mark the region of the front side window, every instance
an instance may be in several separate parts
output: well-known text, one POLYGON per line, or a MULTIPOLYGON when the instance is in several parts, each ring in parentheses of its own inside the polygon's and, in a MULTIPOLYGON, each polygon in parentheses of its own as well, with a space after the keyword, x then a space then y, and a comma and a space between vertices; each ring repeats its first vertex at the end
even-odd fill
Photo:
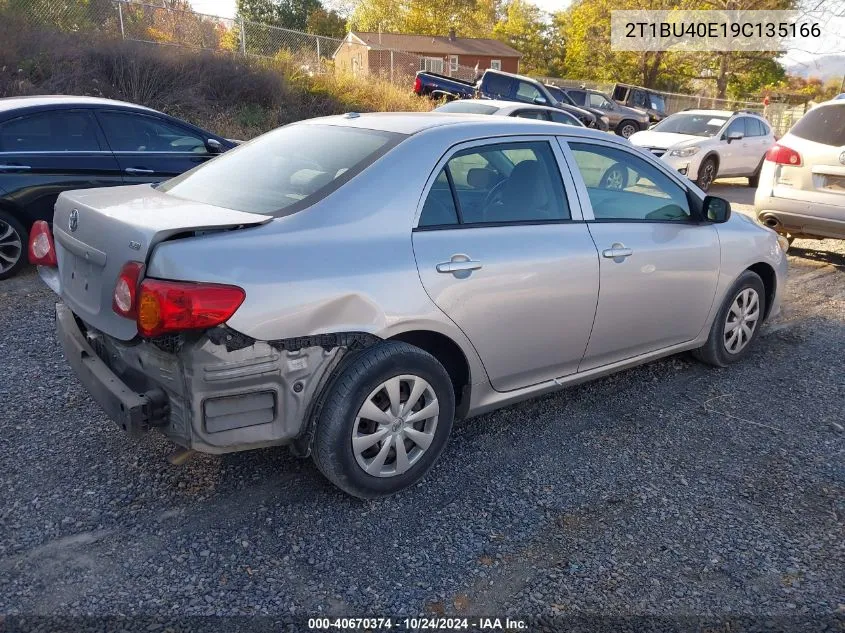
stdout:
POLYGON ((424 204, 419 226, 438 226, 451 223, 441 221, 452 216, 448 197, 444 191, 444 184, 449 183, 460 224, 490 224, 524 222, 543 222, 567 220, 571 217, 557 163, 550 145, 544 141, 487 145, 459 151, 451 158, 438 176, 424 204))
POLYGON ((108 111, 97 113, 111 149, 116 152, 163 152, 207 154, 208 150, 205 143, 205 139, 193 132, 164 120, 149 116, 123 112, 108 111))
POLYGON ((582 105, 582 106, 586 104, 586 92, 579 90, 568 90, 567 93, 573 102, 577 105, 582 105))
POLYGON ((611 110, 612 107, 608 100, 602 95, 598 93, 590 93, 590 106, 596 108, 607 110, 611 110))
POLYGON ((731 122, 728 127, 725 133, 725 138, 728 139, 734 134, 739 134, 743 136, 747 136, 745 123, 746 119, 745 117, 738 117, 731 122))
POLYGON ((544 97, 534 85, 527 82, 519 81, 517 89, 516 98, 521 101, 533 103, 535 99, 544 97))
POLYGON ((585 183, 596 220, 639 221, 688 221, 692 218, 685 190, 657 168, 642 158, 623 150, 601 145, 582 143, 570 143, 577 167, 585 183))
POLYGON ((90 112, 85 110, 57 110, 37 113, 10 120, 0 124, 0 152, 70 152, 101 151, 96 131, 96 122, 90 112))
POLYGON ((344 184, 398 144, 406 136, 402 134, 342 126, 311 124, 292 124, 272 131, 160 185, 159 189, 180 198, 247 212, 272 214, 278 216, 289 215, 313 204, 344 184))

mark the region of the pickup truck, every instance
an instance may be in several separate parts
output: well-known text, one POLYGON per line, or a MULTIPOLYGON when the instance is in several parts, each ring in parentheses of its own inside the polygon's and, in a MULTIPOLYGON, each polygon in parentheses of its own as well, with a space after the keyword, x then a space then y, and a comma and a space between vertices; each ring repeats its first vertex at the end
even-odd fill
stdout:
POLYGON ((415 76, 414 91, 418 96, 427 96, 433 99, 444 99, 448 101, 460 98, 475 98, 476 83, 463 80, 428 71, 418 71, 415 76))
POLYGON ((465 81, 426 71, 417 71, 415 79, 414 90, 416 94, 433 98, 444 98, 448 101, 460 98, 480 98, 519 102, 537 105, 543 105, 566 111, 580 120, 585 126, 604 130, 608 130, 607 121, 585 109, 564 103, 555 98, 543 84, 529 77, 488 69, 477 83, 465 81))

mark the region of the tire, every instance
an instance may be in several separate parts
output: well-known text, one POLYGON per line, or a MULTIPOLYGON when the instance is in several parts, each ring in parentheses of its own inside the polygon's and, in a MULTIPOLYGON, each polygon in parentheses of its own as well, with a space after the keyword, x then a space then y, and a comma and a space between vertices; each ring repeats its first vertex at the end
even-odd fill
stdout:
MULTIPOLYGON (((756 273, 745 270, 727 293, 726 297, 715 318, 707 341, 703 346, 693 351, 693 355, 702 362, 718 367, 725 367, 743 359, 758 336, 766 309, 765 287, 761 279, 756 273), (740 340, 741 348, 733 350, 729 350, 730 332, 727 328, 729 315, 736 318, 731 318, 733 322, 741 320, 742 310, 745 301, 742 297, 750 297, 750 293, 756 293, 757 316, 752 326, 747 320, 746 324, 751 333, 744 343, 740 340), (735 312, 738 304, 740 309, 739 313, 735 312)), ((752 298, 749 302, 748 315, 754 315, 755 302, 752 298)), ((740 337, 748 334, 745 329, 738 327, 740 337)))
POLYGON ((343 365, 337 377, 329 385, 316 424, 312 456, 318 468, 328 480, 350 495, 364 499, 378 498, 394 494, 417 483, 432 467, 446 446, 454 419, 455 399, 451 379, 441 364, 427 352, 406 343, 388 341, 368 348, 343 365), (387 385, 397 385, 399 415, 394 415, 387 385), (409 413, 402 411, 416 386, 421 389, 409 413), (415 421, 410 415, 428 409, 431 414, 437 404, 437 412, 415 421), (407 461, 406 470, 397 450, 400 442, 407 461), (360 441, 358 450, 353 448, 353 437, 360 441), (373 418, 361 414, 369 411, 373 418))
POLYGON ((712 157, 708 157, 701 164, 698 171, 698 176, 695 182, 698 187, 704 191, 708 191, 713 182, 717 176, 717 165, 716 160, 712 157))
POLYGON ((628 138, 635 133, 639 131, 639 127, 635 121, 629 120, 623 120, 617 125, 616 132, 619 135, 625 138, 628 138))
POLYGON ((16 218, 7 212, 0 210, 0 280, 9 278, 17 274, 27 263, 28 233, 16 218))
POLYGON ((599 182, 599 188, 604 189, 617 190, 621 190, 628 186, 629 177, 627 168, 617 163, 610 166, 602 175, 599 182))
POLYGON ((763 161, 761 161, 754 173, 748 177, 748 186, 752 188, 757 188, 759 184, 760 173, 762 168, 763 161))

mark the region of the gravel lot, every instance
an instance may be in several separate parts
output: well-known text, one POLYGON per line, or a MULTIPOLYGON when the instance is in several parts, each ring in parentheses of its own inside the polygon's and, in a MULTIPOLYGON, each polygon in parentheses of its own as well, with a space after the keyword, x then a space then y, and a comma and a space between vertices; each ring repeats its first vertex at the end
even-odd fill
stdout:
MULTIPOLYGON (((715 371, 681 355, 458 424, 442 461, 421 485, 395 498, 374 502, 355 501, 332 488, 309 461, 295 460, 283 448, 217 457, 200 455, 181 468, 165 462, 171 447, 152 433, 136 443, 125 437, 85 394, 63 359, 53 335, 52 295, 32 270, 0 284, 0 614, 103 615, 270 614, 302 623, 302 615, 509 614, 516 616, 567 614, 842 617, 845 612, 845 431, 845 377, 845 242, 796 242, 790 253, 791 274, 783 315, 767 325, 747 363, 715 371)), ((713 188, 743 211, 754 195, 750 188, 728 184, 713 188)))

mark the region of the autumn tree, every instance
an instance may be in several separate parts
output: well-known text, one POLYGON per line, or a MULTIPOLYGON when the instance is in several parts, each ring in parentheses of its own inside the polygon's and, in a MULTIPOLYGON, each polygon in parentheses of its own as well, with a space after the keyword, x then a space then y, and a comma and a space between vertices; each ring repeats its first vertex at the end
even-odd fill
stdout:
POLYGON ((552 38, 552 31, 542 11, 534 4, 526 0, 510 0, 507 4, 502 18, 493 28, 493 36, 523 53, 522 68, 524 72, 546 75, 550 74, 555 66, 555 61, 563 54, 563 38, 552 38))
POLYGON ((346 20, 334 10, 328 10, 321 6, 312 10, 307 19, 306 26, 307 32, 319 35, 341 39, 346 35, 346 20))

